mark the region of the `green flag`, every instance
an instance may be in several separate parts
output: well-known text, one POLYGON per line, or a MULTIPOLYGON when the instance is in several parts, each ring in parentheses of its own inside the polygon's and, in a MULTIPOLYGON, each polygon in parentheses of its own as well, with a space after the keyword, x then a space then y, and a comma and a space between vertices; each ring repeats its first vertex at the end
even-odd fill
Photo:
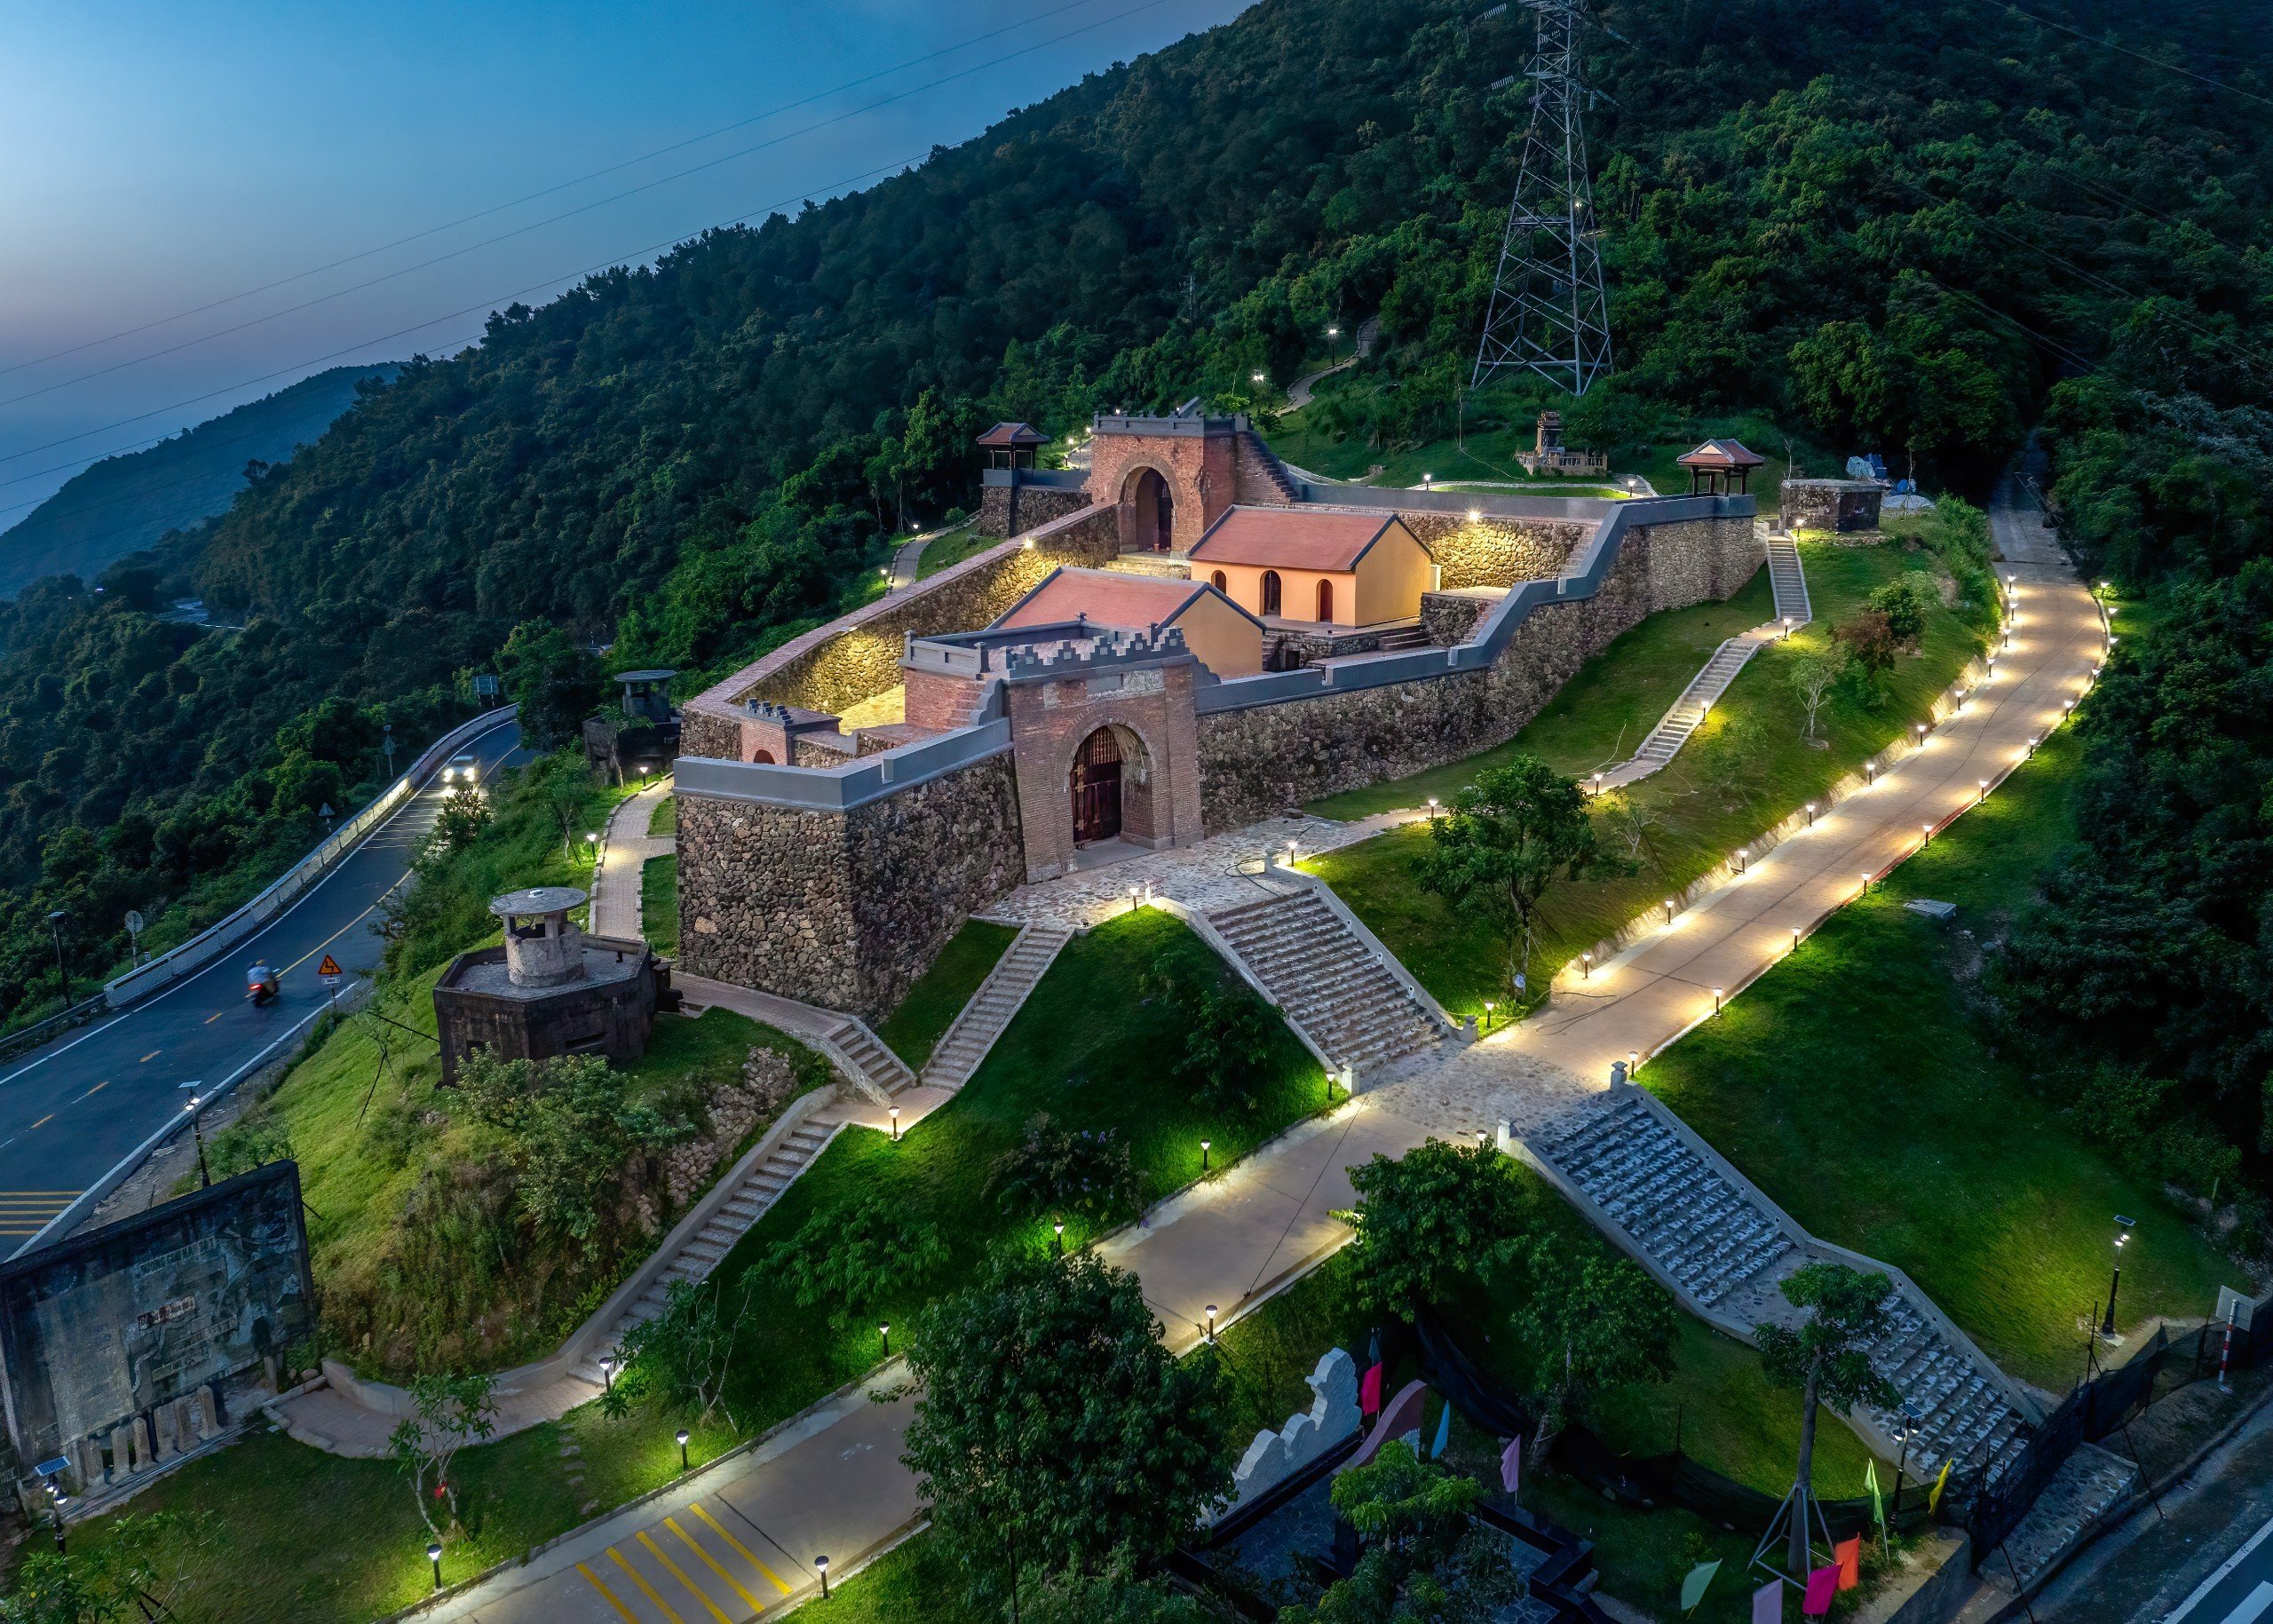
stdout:
POLYGON ((1880 1484, 1875 1472, 1875 1458, 1866 1458, 1865 1480, 1873 1507, 1873 1515, 1881 1532, 1882 1549, 1886 1549, 1888 1535, 1884 1506, 1880 1484))
POLYGON ((1701 1603, 1713 1579, 1722 1565, 1718 1558, 1698 1565, 1685 1577, 1681 1592, 1681 1607, 1684 1612, 1693 1612, 1701 1603))

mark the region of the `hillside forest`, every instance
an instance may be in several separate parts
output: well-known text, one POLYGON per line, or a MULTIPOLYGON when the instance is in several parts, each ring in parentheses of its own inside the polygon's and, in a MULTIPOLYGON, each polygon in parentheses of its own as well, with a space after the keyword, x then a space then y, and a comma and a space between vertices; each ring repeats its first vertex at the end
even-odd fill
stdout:
MULTIPOLYGON (((1265 0, 1231 23, 1064 90, 870 190, 690 241, 653 265, 598 274, 544 307, 501 309, 463 354, 415 360, 290 460, 260 471, 222 519, 87 581, 49 579, 0 610, 0 1017, 25 1018, 58 999, 48 911, 83 967, 117 962, 128 907, 188 925, 310 842, 319 804, 345 804, 374 788, 381 726, 413 744, 470 709, 470 674, 502 669, 542 744, 600 696, 601 664, 677 666, 691 685, 792 635, 859 593, 893 533, 976 501, 975 432, 1006 416, 1063 433, 1099 406, 1166 407, 1192 395, 1260 416, 1327 348, 1324 329, 1377 317, 1382 341, 1336 399, 1339 430, 1387 448, 1530 418, 1544 389, 1513 383, 1461 398, 1525 123, 1526 13, 1435 0, 1265 0), (241 630, 172 625, 158 611, 193 592, 241 630)), ((2086 844, 2003 952, 1996 983, 2114 1121, 2183 1119, 2263 1169, 2273 1026, 2272 676, 2273 416, 2267 414, 2269 22, 2261 7, 2209 0, 2178 22, 2142 0, 2069 0, 2055 15, 1974 0, 1607 0, 1586 44, 1593 153, 1620 371, 1567 410, 1572 441, 1626 455, 1744 413, 1810 443, 1884 451, 1901 471, 1977 499, 2037 430, 2062 523, 2092 568, 2160 605, 2090 708, 2086 844)))

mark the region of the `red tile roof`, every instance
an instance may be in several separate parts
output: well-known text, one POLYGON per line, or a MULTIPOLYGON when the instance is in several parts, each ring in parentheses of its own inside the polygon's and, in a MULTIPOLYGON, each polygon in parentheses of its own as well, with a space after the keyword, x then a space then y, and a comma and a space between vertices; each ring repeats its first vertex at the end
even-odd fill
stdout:
POLYGON ((1707 441, 1676 459, 1678 464, 1684 467, 1715 469, 1749 468, 1763 465, 1765 459, 1732 439, 1715 439, 1707 441))
POLYGON ((1238 506, 1225 512, 1189 552, 1192 561, 1335 572, 1347 572, 1398 518, 1393 512, 1304 506, 1238 506))
POLYGON ((1047 443, 1047 437, 1024 422, 1000 422, 977 439, 978 446, 991 448, 1024 448, 1037 447, 1047 443))
POLYGON ((1124 630, 1137 630, 1170 623, 1199 597, 1215 594, 1213 588, 1198 582, 1114 572, 1060 567, 996 621, 991 629, 1014 629, 1073 621, 1083 615, 1093 624, 1124 630))

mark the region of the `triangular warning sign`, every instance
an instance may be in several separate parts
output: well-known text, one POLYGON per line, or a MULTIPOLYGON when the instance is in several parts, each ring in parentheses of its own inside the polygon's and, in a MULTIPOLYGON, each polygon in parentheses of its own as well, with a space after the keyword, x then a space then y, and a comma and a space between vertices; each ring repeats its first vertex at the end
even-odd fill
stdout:
POLYGON ((332 955, 326 955, 319 967, 319 976, 323 977, 337 977, 345 974, 332 955))

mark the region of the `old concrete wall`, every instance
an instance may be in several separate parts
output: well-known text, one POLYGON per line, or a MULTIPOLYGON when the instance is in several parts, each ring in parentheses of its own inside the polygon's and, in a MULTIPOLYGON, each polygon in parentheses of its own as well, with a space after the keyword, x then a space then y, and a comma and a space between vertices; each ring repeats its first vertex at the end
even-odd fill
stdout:
POLYGON ((1593 532, 1592 524, 1568 520, 1527 519, 1485 515, 1471 522, 1460 513, 1399 510, 1406 527, 1430 548, 1442 571, 1441 587, 1510 586, 1525 580, 1549 578, 1556 574, 1574 550, 1593 532))
POLYGON ((1060 566, 1093 566, 1113 558, 1117 547, 1116 517, 1111 508, 1087 508, 1022 537, 1030 546, 1005 543, 800 637, 697 696, 685 707, 681 754, 723 759, 748 759, 741 740, 741 701, 761 699, 835 713, 900 684, 899 661, 906 635, 928 636, 982 628, 1060 566))
POLYGON ((966 918, 1004 895, 1026 875, 1015 780, 1007 753, 841 813, 803 811, 681 792, 679 798, 680 965, 689 973, 742 985, 877 1019, 893 1007, 966 918))
POLYGON ((1299 803, 1445 764, 1504 742, 1528 723, 1585 661, 1652 612, 1730 596, 1755 572, 1762 556, 1748 518, 1693 520, 1631 530, 1623 540, 1617 562, 1596 596, 1536 609, 1520 625, 1491 669, 1309 697, 1198 717, 1198 742, 1205 826, 1212 833, 1241 826, 1299 803))

